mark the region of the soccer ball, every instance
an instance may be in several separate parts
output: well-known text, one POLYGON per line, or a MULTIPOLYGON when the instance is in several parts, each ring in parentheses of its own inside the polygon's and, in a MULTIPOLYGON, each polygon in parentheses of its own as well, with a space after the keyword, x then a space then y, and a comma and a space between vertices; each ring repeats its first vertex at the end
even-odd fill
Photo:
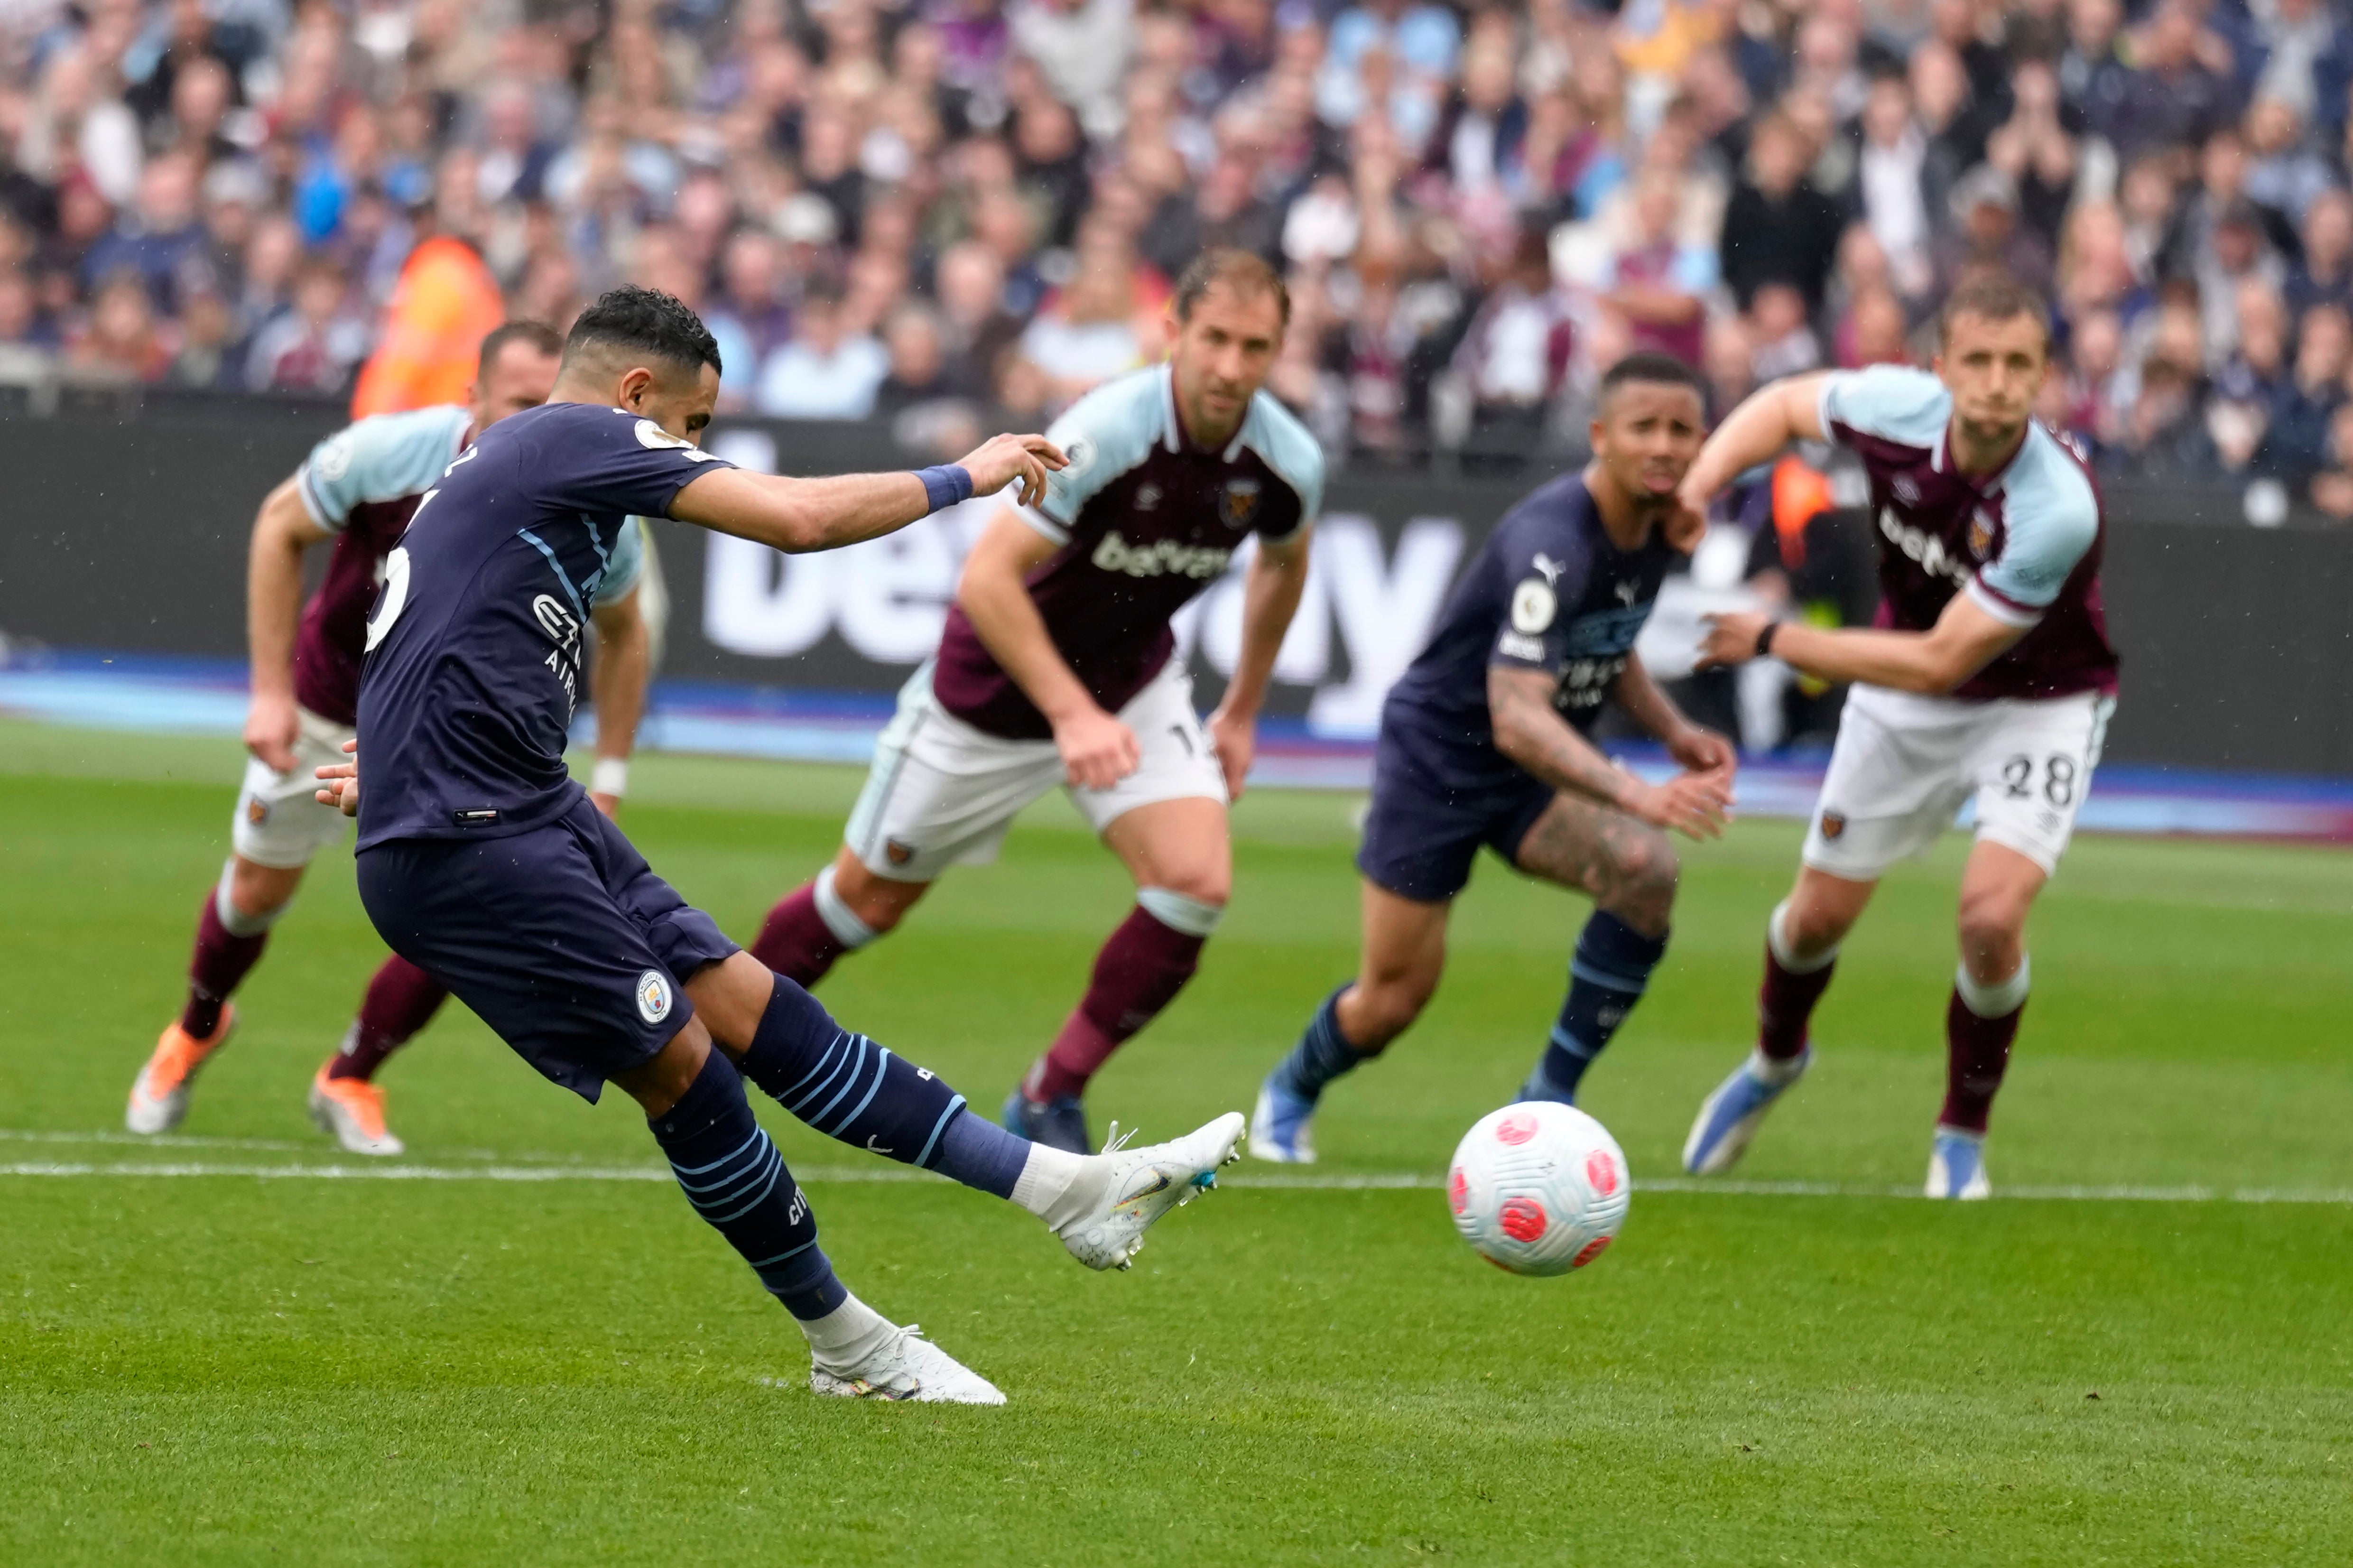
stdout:
POLYGON ((1448 1178, 1448 1202, 1456 1227, 1473 1249, 1501 1268, 1523 1275, 1553 1276, 1585 1266, 1605 1250, 1623 1223, 1630 1197, 1630 1179, 1622 1151, 1603 1125, 1584 1111, 1559 1103, 1532 1101, 1504 1107, 1477 1121, 1458 1145, 1448 1178))

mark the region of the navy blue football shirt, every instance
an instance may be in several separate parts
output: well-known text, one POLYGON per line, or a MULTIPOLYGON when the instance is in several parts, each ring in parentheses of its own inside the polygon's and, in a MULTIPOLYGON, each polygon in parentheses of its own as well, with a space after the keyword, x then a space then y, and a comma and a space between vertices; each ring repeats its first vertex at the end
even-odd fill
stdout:
POLYGON ((1486 673, 1492 664, 1543 671, 1556 681, 1555 707, 1580 732, 1589 731, 1623 671, 1675 553, 1655 529, 1636 551, 1620 551, 1610 540, 1581 473, 1569 473, 1534 491, 1505 514, 1450 595, 1428 646, 1392 689, 1384 707, 1383 726, 1413 742, 1418 760, 1449 790, 1470 795, 1516 786, 1527 777, 1494 747, 1486 673))
POLYGON ((385 582, 369 621, 357 718, 362 779, 358 849, 396 839, 501 835, 531 831, 568 810, 583 792, 565 768, 564 747, 579 692, 590 608, 606 579, 634 570, 632 514, 661 517, 683 484, 712 466, 731 466, 628 411, 595 404, 552 404, 509 417, 484 431, 427 493, 385 566, 385 582))

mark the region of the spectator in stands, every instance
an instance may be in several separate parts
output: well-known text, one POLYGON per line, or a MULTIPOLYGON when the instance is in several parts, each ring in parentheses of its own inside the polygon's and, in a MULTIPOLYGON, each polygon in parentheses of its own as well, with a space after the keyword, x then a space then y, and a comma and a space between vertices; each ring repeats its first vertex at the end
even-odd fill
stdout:
POLYGON ((840 281, 828 277, 811 280, 805 288, 789 340, 772 353, 761 368, 756 396, 758 411, 774 417, 797 419, 860 419, 872 412, 877 391, 889 371, 888 355, 874 336, 853 331, 845 311, 846 291, 840 281))
POLYGON ((1333 21, 1315 89, 1316 111, 1327 123, 1350 127, 1368 110, 1382 110, 1409 146, 1423 145, 1436 122, 1446 85, 1454 76, 1461 42, 1456 14, 1443 5, 1403 0, 1370 0, 1342 11, 1333 21))
POLYGON ((1662 352, 1696 367, 1701 360, 1708 300, 1717 285, 1717 257, 1711 248, 1681 243, 1673 232, 1682 195, 1674 175, 1663 169, 1646 173, 1638 180, 1632 203, 1635 243, 1615 252, 1605 285, 1604 302, 1627 321, 1634 346, 1662 352))
POLYGON ((92 385, 133 385, 159 381, 170 366, 173 351, 159 329, 146 285, 135 270, 125 269, 102 279, 93 298, 86 326, 69 334, 62 366, 68 379, 92 385))
POLYGON ((81 276, 87 284, 125 270, 137 273, 153 302, 167 313, 174 309, 183 289, 206 282, 206 233, 198 220, 197 174, 193 157, 173 153, 149 161, 140 175, 136 198, 111 231, 91 246, 81 260, 81 276))
POLYGON ((248 390, 335 394, 350 385, 353 371, 365 354, 366 324, 345 311, 349 280, 339 264, 322 255, 303 261, 294 280, 291 308, 280 313, 256 335, 247 358, 244 380, 248 390))
POLYGON ((1131 0, 1029 0, 1016 8, 1010 20, 1013 47, 1039 67, 1056 100, 1078 112, 1092 135, 1104 138, 1117 130, 1121 112, 1121 87, 1134 45, 1131 0))
POLYGON ((939 319, 932 310, 923 304, 910 303, 898 306, 885 323, 883 339, 888 357, 888 372, 874 392, 873 413, 891 418, 914 407, 972 395, 977 388, 960 385, 953 379, 939 319))
POLYGON ((2303 317, 2292 376, 2275 390, 2269 423, 2253 462, 2256 471, 2298 485, 2313 477, 2326 462, 2330 424, 2345 397, 2344 379, 2349 361, 2353 361, 2353 321, 2340 304, 2329 303, 2313 307, 2303 317))
POLYGON ((1747 176, 1734 189, 1725 211, 1720 251, 1723 277, 1743 309, 1750 305, 1759 287, 1781 282, 1796 289, 1808 312, 1820 305, 1844 221, 1835 203, 1804 180, 1809 153, 1795 123, 1777 111, 1764 117, 1752 137, 1747 176))
POLYGON ((1909 89, 1902 78, 1891 74, 1875 77, 1868 90, 1859 122, 1862 135, 1853 200, 1887 258, 1893 277, 1903 292, 1915 298, 1925 297, 1934 279, 1930 253, 1932 232, 1926 197, 1926 138, 1913 117, 1909 89))
POLYGON ((1977 166, 1954 187, 1951 207, 1955 228, 1937 246, 1935 266, 1940 291, 1949 291, 1963 277, 1982 270, 2002 271, 2038 291, 2047 291, 2052 277, 2052 259, 2042 238, 2021 221, 2017 182, 1989 163, 1977 166))
POLYGON ((1454 364, 1468 384, 1473 400, 1474 426, 1496 446, 1515 450, 1532 450, 1541 436, 1548 406, 1563 387, 1569 367, 1573 334, 1567 301, 1553 283, 1546 234, 1533 229, 1520 232, 1497 281, 1475 313, 1454 356, 1454 364))
POLYGON ((2353 306, 2353 195, 2334 187, 2317 194, 2306 210, 2302 232, 2302 255, 2281 286, 2290 309, 2299 316, 2319 305, 2353 306))
POLYGON ((2252 160, 2242 183, 2246 196, 2293 223, 2300 223, 2315 197, 2337 185, 2335 173, 2308 142, 2297 110, 2283 97, 2259 98, 2245 117, 2243 141, 2252 160))

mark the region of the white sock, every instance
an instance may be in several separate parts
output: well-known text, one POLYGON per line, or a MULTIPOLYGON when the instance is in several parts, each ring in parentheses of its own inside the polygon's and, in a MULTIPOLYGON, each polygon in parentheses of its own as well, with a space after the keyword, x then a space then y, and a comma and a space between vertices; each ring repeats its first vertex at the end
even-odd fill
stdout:
POLYGON ((851 1294, 839 1306, 822 1319, 812 1320, 795 1319, 811 1345, 813 1361, 829 1372, 855 1366, 887 1342, 899 1329, 851 1294))
POLYGON ((1768 920, 1767 932, 1768 945, 1777 962, 1791 974, 1807 974, 1818 972, 1836 959, 1840 948, 1835 945, 1826 951, 1810 959, 1799 959, 1786 935, 1784 924, 1790 906, 1786 899, 1776 906, 1768 920))
POLYGON ((829 863, 816 877, 813 891, 814 903, 820 918, 833 936, 846 949, 856 950, 874 940, 877 933, 853 912, 837 892, 835 867, 829 863))
POLYGON ((1034 1142, 1012 1193, 1012 1201, 1057 1230, 1093 1210, 1110 1176, 1111 1161, 1100 1156, 1081 1156, 1034 1142))
POLYGON ((1989 985, 1976 981, 1964 963, 1957 968, 1956 990, 1967 1010, 1981 1019, 2003 1018, 2021 1007, 2029 993, 2031 983, 2031 961, 2022 954, 2019 969, 2008 980, 1989 985))
POLYGON ((1757 1082, 1771 1086, 1783 1086, 1795 1080, 1802 1071, 1810 1054, 1810 1048, 1795 1058, 1778 1059, 1768 1056, 1760 1049, 1753 1049, 1746 1069, 1749 1075, 1757 1082))

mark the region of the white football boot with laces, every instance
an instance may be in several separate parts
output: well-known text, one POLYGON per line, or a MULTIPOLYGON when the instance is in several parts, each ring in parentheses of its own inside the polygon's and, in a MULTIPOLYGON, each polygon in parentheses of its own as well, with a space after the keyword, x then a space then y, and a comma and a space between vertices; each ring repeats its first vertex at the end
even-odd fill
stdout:
POLYGON ((983 1405, 1004 1405, 1007 1396, 994 1385, 922 1337, 919 1324, 894 1329, 879 1347, 846 1365, 832 1370, 813 1361, 810 1378, 812 1392, 822 1396, 983 1405))
POLYGON ((1168 1212, 1188 1202, 1202 1191, 1214 1186, 1217 1168, 1239 1158, 1237 1147, 1244 1133, 1245 1120, 1240 1112, 1229 1112, 1186 1136, 1160 1144, 1127 1150, 1116 1126, 1103 1153, 1090 1159, 1093 1169, 1078 1177, 1066 1199, 1071 1213, 1048 1215, 1049 1224, 1072 1255, 1093 1270, 1126 1269, 1143 1244, 1144 1232, 1168 1212))

